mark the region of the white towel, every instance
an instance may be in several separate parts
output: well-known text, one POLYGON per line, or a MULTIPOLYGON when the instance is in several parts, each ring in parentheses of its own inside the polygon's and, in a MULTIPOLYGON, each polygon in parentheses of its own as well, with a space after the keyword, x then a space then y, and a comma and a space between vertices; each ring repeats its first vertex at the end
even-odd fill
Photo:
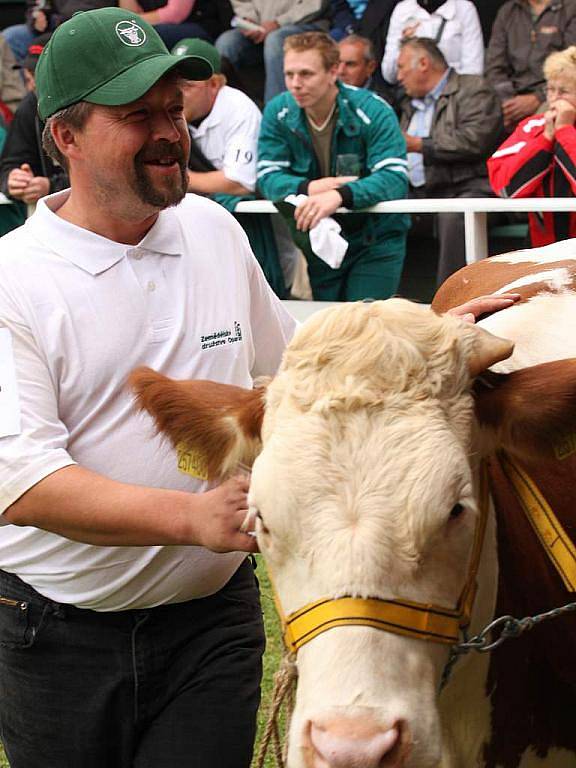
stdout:
MULTIPOLYGON (((312 251, 315 254, 333 269, 337 269, 341 264, 348 248, 348 242, 340 235, 341 229, 340 225, 331 217, 325 217, 314 227, 309 232, 310 243, 312 251)), ((297 207, 307 199, 307 195, 301 194, 299 195, 291 195, 285 198, 285 202, 297 207)))

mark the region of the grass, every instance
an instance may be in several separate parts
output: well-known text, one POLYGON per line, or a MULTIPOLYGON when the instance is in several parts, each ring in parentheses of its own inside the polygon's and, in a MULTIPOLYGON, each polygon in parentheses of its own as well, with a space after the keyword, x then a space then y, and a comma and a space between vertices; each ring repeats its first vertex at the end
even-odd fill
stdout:
MULTIPOLYGON (((258 566, 256 571, 260 584, 261 598, 264 615, 264 622, 267 641, 267 645, 264 660, 262 687, 262 700, 258 716, 258 729, 256 741, 254 765, 258 754, 261 733, 266 723, 269 703, 272 694, 274 674, 278 668, 283 652, 283 644, 278 616, 275 609, 270 582, 262 557, 256 556, 258 566)), ((265 768, 275 768, 275 762, 270 751, 264 764, 265 768)))
MULTIPOLYGON (((264 668, 262 686, 262 702, 258 718, 258 734, 256 744, 255 757, 258 753, 258 746, 261 733, 266 721, 268 704, 272 692, 274 675, 281 659, 283 648, 279 623, 274 606, 269 579, 262 558, 257 555, 257 573, 260 584, 264 614, 264 618, 267 640, 267 647, 264 659, 264 668)), ((9 768, 9 764, 5 756, 4 751, 0 744, 0 768, 9 768)), ((270 752, 265 763, 265 768, 275 768, 275 763, 270 752)))

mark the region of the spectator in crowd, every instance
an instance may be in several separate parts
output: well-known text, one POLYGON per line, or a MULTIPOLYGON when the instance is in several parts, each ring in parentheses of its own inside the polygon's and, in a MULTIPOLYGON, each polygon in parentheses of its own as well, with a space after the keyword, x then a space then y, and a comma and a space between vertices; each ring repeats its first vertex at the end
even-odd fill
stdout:
POLYGON ((236 27, 225 31, 215 42, 220 54, 228 58, 235 67, 257 64, 263 60, 265 72, 264 99, 267 102, 285 89, 283 73, 283 42, 289 36, 309 30, 329 30, 329 17, 324 0, 254 0, 230 0, 235 16, 231 23, 236 27))
POLYGON ((29 46, 36 36, 52 31, 64 21, 72 16, 75 12, 108 6, 117 4, 110 0, 26 0, 25 23, 10 26, 4 29, 3 34, 8 42, 16 58, 18 63, 22 63, 27 53, 29 46))
POLYGON ((357 87, 377 90, 377 85, 373 76, 378 64, 375 57, 372 44, 369 39, 353 34, 344 38, 338 43, 339 53, 338 78, 343 83, 357 87))
POLYGON ((17 65, 14 55, 4 36, 0 33, 0 111, 6 123, 10 122, 13 114, 24 97, 26 92, 23 81, 16 69, 17 65))
POLYGON ((482 28, 484 41, 487 47, 489 41, 494 21, 500 8, 508 0, 473 0, 474 4, 477 9, 482 28))
POLYGON ((487 53, 486 75, 501 99, 506 130, 512 131, 521 120, 539 111, 545 100, 545 84, 542 66, 548 54, 576 44, 576 0, 508 0, 499 11, 493 26, 487 53))
POLYGON ((133 11, 153 25, 168 47, 172 47, 180 40, 186 38, 199 38, 211 41, 215 40, 222 31, 228 28, 232 17, 232 12, 229 0, 119 0, 118 4, 122 8, 133 11))
MULTIPOLYGON (((23 81, 15 70, 15 59, 11 50, 4 38, 0 34, 0 155, 7 136, 8 125, 12 122, 13 112, 17 107, 25 93, 23 81)), ((0 237, 23 223, 25 216, 25 207, 16 203, 10 205, 0 204, 0 237)))
MULTIPOLYGON (((398 59, 398 78, 407 93, 401 104, 401 125, 404 131, 407 144, 411 196, 419 198, 435 197, 442 198, 482 197, 493 196, 487 178, 486 159, 500 140, 502 132, 502 116, 496 94, 483 77, 475 75, 461 75, 449 67, 439 47, 431 39, 411 37, 402 42, 398 59)), ((465 265, 465 238, 463 213, 444 213, 438 215, 439 245, 439 260, 437 281, 440 285, 450 274, 465 265)))
POLYGON ((346 47, 345 65, 339 75, 343 82, 355 85, 360 81, 368 84, 361 87, 368 87, 392 103, 395 98, 394 89, 383 80, 379 64, 382 60, 385 40, 390 16, 397 0, 379 0, 377 5, 371 0, 367 4, 362 16, 358 20, 346 0, 332 0, 332 26, 330 30, 331 37, 341 43, 350 43, 352 36, 359 35, 353 47, 346 47), (369 72, 362 72, 367 65, 369 72))
MULTIPOLYGON (((524 119, 488 161, 490 180, 495 192, 504 197, 575 197, 576 191, 576 46, 571 46, 563 51, 550 54, 545 61, 543 68, 546 84, 547 105, 542 113, 524 119)), ((529 228, 532 247, 550 244, 560 240, 576 237, 576 213, 558 212, 529 213, 529 228)))
POLYGON ((247 513, 248 479, 235 476, 214 487, 202 480, 206 468, 185 451, 181 465, 169 444, 155 434, 150 420, 135 411, 125 380, 136 366, 148 365, 176 378, 207 378, 251 388, 254 374, 273 374, 295 325, 267 285, 240 226, 220 205, 186 191, 186 158, 190 147, 178 77, 200 79, 212 73, 205 58, 171 56, 152 26, 119 9, 107 8, 78 14, 57 29, 37 64, 36 78, 47 147, 69 167, 71 188, 41 201, 24 226, 6 236, 0 246, 0 313, 3 383, 18 380, 19 394, 0 416, 0 482, 4 525, 0 527, 0 592, 18 607, 1 611, 0 667, 1 687, 11 695, 0 697, 3 745, 12 768, 143 766, 249 768, 252 755, 264 636, 254 571, 245 553, 257 549, 253 538, 241 528, 247 513))
POLYGON ((43 121, 38 117, 34 77, 37 62, 50 33, 37 37, 30 45, 28 53, 23 63, 29 90, 18 109, 10 126, 0 158, 0 191, 12 199, 20 201, 28 205, 34 204, 43 196, 66 188, 70 184, 65 170, 48 156, 42 146, 43 121))
POLYGON ((484 44, 480 22, 476 8, 470 0, 402 0, 395 6, 391 17, 382 64, 382 73, 385 80, 392 84, 397 82, 397 62, 402 39, 415 36, 434 40, 442 52, 449 66, 458 73, 482 75, 484 67, 484 44))
MULTIPOLYGON (((201 81, 187 81, 183 84, 184 110, 192 140, 188 176, 188 191, 210 196, 233 213, 238 201, 255 198, 257 145, 262 115, 257 106, 245 93, 227 85, 220 55, 215 47, 206 41, 196 38, 181 40, 171 52, 175 55, 194 55, 203 57, 211 63, 214 73, 209 79, 201 81)), ((269 283, 282 299, 286 294, 285 283, 276 245, 270 214, 237 214, 236 216, 245 230, 253 250, 261 265, 269 283)))
POLYGON ((407 189, 405 144, 393 110, 381 99, 369 91, 351 88, 338 82, 337 76, 339 57, 338 45, 326 34, 314 32, 291 36, 284 42, 284 70, 288 92, 279 95, 267 105, 264 112, 258 150, 258 184, 264 195, 272 201, 284 201, 288 195, 306 194, 289 217, 296 239, 307 257, 310 282, 316 300, 354 300, 368 297, 385 299, 397 291, 403 265, 408 217, 403 215, 347 214, 335 216, 348 247, 340 265, 311 244, 315 228, 342 206, 352 210, 365 208, 381 201, 405 197, 407 189))

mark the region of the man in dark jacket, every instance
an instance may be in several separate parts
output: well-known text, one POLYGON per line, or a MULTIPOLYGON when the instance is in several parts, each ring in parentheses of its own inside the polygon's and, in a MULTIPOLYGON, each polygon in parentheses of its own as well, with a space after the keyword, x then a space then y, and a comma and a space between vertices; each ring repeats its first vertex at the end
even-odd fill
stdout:
MULTIPOLYGON (((35 204, 40 197, 66 188, 69 184, 66 172, 59 166, 55 165, 44 151, 42 145, 43 124, 37 115, 37 98, 34 90, 30 90, 21 103, 9 128, 0 158, 0 191, 13 200, 18 200, 28 205, 35 204)), ((30 45, 24 64, 29 83, 34 87, 34 73, 36 64, 48 35, 43 35, 30 45)))
MULTIPOLYGON (((487 179, 486 160, 501 139, 502 118, 498 97, 483 77, 475 75, 460 75, 449 68, 443 55, 434 41, 426 38, 410 38, 402 43, 398 60, 398 78, 407 93, 401 104, 401 124, 407 143, 411 196, 418 198, 452 198, 493 196, 487 179)), ((463 214, 447 213, 438 216, 440 250, 437 280, 440 285, 450 274, 465 265, 465 243, 463 214)))
POLYGON ((545 101, 545 82, 542 67, 547 55, 576 44, 576 0, 508 0, 499 11, 493 26, 487 53, 486 66, 486 77, 496 90, 501 100, 506 128, 511 132, 521 120, 538 112, 545 101))

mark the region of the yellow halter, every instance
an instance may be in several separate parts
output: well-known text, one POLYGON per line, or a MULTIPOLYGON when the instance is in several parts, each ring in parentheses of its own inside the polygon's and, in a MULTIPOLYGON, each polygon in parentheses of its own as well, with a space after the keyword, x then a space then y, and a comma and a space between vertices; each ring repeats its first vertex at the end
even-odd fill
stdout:
POLYGON ((363 599, 347 596, 335 599, 327 598, 312 602, 285 617, 275 589, 274 590, 276 607, 282 623, 285 643, 289 651, 294 653, 319 634, 338 626, 367 626, 397 634, 449 645, 459 642, 460 630, 469 624, 477 587, 476 580, 485 533, 488 510, 488 479, 486 469, 483 465, 480 475, 480 496, 479 515, 475 531, 474 542, 466 581, 457 604, 453 609, 403 600, 386 600, 378 598, 363 599))

